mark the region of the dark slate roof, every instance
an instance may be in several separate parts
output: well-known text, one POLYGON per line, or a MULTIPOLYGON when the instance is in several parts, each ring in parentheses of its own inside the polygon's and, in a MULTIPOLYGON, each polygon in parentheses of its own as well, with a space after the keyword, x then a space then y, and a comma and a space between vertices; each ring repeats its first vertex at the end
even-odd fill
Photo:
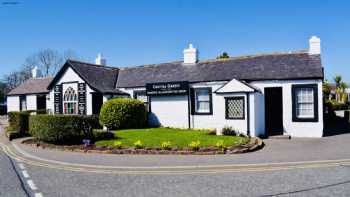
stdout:
POLYGON ((102 93, 123 94, 128 94, 115 88, 116 81, 118 76, 118 68, 98 65, 89 63, 72 60, 68 60, 55 77, 49 87, 52 88, 59 79, 65 72, 66 68, 70 67, 93 89, 102 93))
POLYGON ((275 80, 298 79, 323 79, 323 69, 321 62, 320 55, 310 55, 305 51, 299 51, 297 52, 266 54, 251 56, 245 56, 220 60, 199 61, 199 62, 193 65, 185 65, 181 62, 166 63, 125 68, 120 68, 117 84, 117 88, 126 87, 138 87, 145 86, 146 83, 182 81, 197 82, 216 81, 228 81, 234 78, 240 80, 250 81, 259 80, 275 80))
POLYGON ((27 80, 22 84, 12 90, 7 94, 8 96, 15 95, 33 94, 48 93, 48 89, 47 88, 53 78, 52 77, 49 77, 45 78, 32 78, 27 80))

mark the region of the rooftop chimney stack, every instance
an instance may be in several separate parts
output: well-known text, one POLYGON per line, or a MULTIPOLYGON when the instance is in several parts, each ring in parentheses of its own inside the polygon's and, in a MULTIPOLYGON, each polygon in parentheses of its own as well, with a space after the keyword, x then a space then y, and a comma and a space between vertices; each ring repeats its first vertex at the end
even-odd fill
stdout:
POLYGON ((316 55, 321 54, 321 42, 320 38, 316 36, 312 36, 309 40, 309 54, 312 55, 316 55))
POLYGON ((34 66, 31 71, 32 77, 32 78, 36 78, 41 77, 41 73, 38 67, 36 66, 34 66))
POLYGON ((189 44, 189 48, 183 50, 184 58, 184 64, 195 64, 198 60, 198 53, 196 48, 194 48, 192 44, 189 44))
POLYGON ((103 56, 100 52, 95 60, 95 64, 98 65, 105 66, 106 64, 106 60, 107 59, 103 58, 103 56))

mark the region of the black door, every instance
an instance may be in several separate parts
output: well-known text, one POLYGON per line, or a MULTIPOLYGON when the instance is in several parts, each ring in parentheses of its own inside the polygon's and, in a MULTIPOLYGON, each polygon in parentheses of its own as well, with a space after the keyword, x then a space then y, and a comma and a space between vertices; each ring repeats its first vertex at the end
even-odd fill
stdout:
POLYGON ((95 115, 99 115, 101 107, 102 107, 103 101, 103 95, 100 93, 93 93, 92 96, 92 113, 95 115))
POLYGON ((275 87, 273 88, 265 88, 265 124, 266 132, 269 136, 274 135, 282 135, 283 133, 283 113, 282 92, 282 87, 275 87))
POLYGON ((46 95, 37 95, 37 109, 40 110, 45 110, 46 108, 46 95))

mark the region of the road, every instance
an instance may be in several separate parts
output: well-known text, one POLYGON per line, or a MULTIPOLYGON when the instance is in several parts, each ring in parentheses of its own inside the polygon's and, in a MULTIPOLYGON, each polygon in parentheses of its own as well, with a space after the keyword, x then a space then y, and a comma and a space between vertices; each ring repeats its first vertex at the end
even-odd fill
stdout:
MULTIPOLYGON (((298 167, 276 167, 270 168, 266 166, 253 170, 243 169, 216 170, 214 168, 207 172, 198 171, 194 173, 179 170, 177 174, 167 173, 129 173, 106 171, 89 168, 74 168, 56 164, 44 165, 45 162, 25 160, 12 154, 3 146, 0 150, 0 196, 16 197, 20 196, 43 197, 59 197, 66 196, 70 197, 89 196, 103 197, 108 196, 175 196, 183 197, 190 196, 350 196, 350 160, 333 164, 303 165, 306 159, 321 159, 323 154, 324 159, 349 159, 348 155, 350 134, 343 134, 343 136, 335 136, 329 139, 324 138, 317 141, 270 141, 267 148, 250 155, 237 155, 227 158, 216 158, 225 165, 229 161, 242 165, 243 161, 255 162, 259 160, 265 163, 270 154, 275 154, 274 158, 282 161, 294 161, 299 158, 302 162, 298 167), (327 147, 327 151, 316 150, 315 154, 306 148, 316 147, 319 143, 327 147), (296 145, 305 149, 304 154, 299 149, 296 154, 289 153, 285 155, 286 151, 292 149, 296 145)), ((129 164, 125 160, 132 157, 132 161, 136 161, 137 157, 112 155, 117 159, 112 160, 111 156, 102 155, 100 156, 85 154, 85 157, 102 160, 106 158, 108 164, 114 164, 120 162, 119 158, 123 158, 122 164, 129 164)), ((66 152, 67 158, 62 152, 46 151, 52 156, 47 159, 55 159, 65 161, 72 159, 74 165, 79 160, 73 160, 66 152)), ((47 156, 44 151, 34 150, 27 147, 26 151, 39 156, 47 156)), ((205 162, 205 157, 199 158, 192 156, 189 165, 193 162, 205 162)), ((163 157, 163 162, 153 161, 159 164, 166 164, 164 159, 176 163, 174 158, 163 157)), ((144 164, 151 165, 149 157, 144 164)), ((96 163, 90 161, 90 164, 100 164, 104 162, 100 161, 96 163)), ((205 164, 212 162, 213 158, 211 158, 205 164)), ((8 146, 12 144, 3 142, 8 146)), ((143 160, 144 156, 137 158, 143 160)), ((81 155, 72 154, 77 157, 81 155)))
POLYGON ((0 196, 26 196, 26 190, 30 196, 38 195, 47 196, 97 196, 101 197, 106 196, 350 196, 350 166, 346 165, 331 167, 267 171, 250 172, 246 172, 198 174, 149 174, 137 175, 109 174, 89 172, 77 172, 66 170, 53 169, 44 167, 33 166, 15 161, 11 161, 2 151, 0 154, 0 171, 1 175, 0 188, 0 196), (27 180, 31 180, 35 184, 36 190, 34 190, 27 184, 27 180), (19 165, 22 165, 29 177, 24 177, 19 165), (16 166, 14 170, 12 163, 16 166))

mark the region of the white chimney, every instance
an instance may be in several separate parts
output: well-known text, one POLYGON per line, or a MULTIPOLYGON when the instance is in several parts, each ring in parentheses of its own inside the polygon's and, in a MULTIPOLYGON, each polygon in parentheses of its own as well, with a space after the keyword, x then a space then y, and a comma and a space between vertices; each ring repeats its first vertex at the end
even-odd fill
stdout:
POLYGON ((95 64, 105 66, 106 64, 106 60, 107 59, 103 58, 103 56, 100 52, 95 60, 95 64))
POLYGON ((320 38, 319 38, 316 36, 312 36, 309 40, 309 53, 310 55, 314 55, 321 54, 321 42, 320 38))
POLYGON ((184 58, 184 64, 195 64, 198 60, 198 53, 196 48, 194 48, 192 44, 189 44, 189 48, 183 50, 184 58))
POLYGON ((36 78, 41 77, 41 73, 38 67, 36 66, 34 66, 31 71, 32 75, 32 78, 36 78))

